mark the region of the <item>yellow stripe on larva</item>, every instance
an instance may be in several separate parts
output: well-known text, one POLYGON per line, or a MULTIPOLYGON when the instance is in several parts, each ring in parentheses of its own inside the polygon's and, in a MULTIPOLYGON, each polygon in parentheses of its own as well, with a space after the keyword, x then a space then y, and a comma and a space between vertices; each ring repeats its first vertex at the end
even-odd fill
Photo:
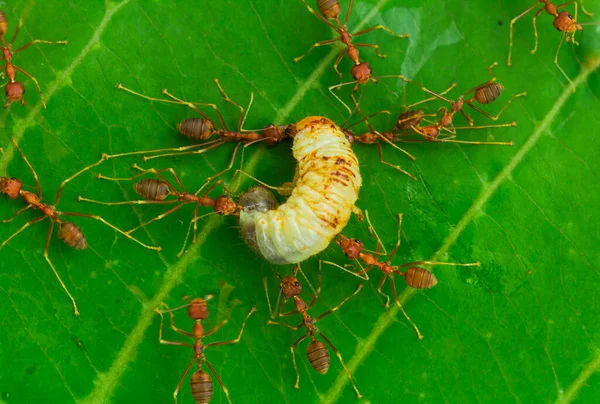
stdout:
POLYGON ((240 212, 240 223, 242 228, 248 225, 255 227, 256 233, 256 243, 262 255, 270 262, 276 264, 298 263, 324 250, 330 242, 346 225, 352 212, 362 182, 357 159, 343 132, 329 119, 322 117, 307 117, 296 124, 297 133, 295 137, 292 149, 294 157, 297 161, 295 186, 286 202, 274 210, 262 211, 240 212))

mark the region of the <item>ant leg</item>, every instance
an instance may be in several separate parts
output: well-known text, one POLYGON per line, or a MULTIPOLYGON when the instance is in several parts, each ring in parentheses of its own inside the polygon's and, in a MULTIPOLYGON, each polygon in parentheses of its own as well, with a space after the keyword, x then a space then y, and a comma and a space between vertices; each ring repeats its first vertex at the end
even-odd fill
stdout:
POLYGON ((4 219, 3 218, 2 223, 8 223, 15 219, 16 217, 25 211, 32 207, 32 205, 27 205, 27 206, 21 209, 16 212, 8 219, 4 219))
POLYGON ((352 37, 356 37, 376 30, 381 29, 382 29, 387 32, 393 36, 400 38, 408 38, 410 34, 398 34, 393 31, 387 27, 382 25, 377 25, 360 31, 352 34, 351 33, 352 37))
POLYGON ((389 261, 391 261, 392 260, 401 244, 401 230, 402 226, 403 216, 400 212, 398 215, 397 240, 397 242, 389 257, 389 261))
MULTIPOLYGON (((387 251, 379 236, 371 222, 368 211, 366 210, 365 209, 365 213, 368 225, 368 231, 376 238, 378 245, 382 250, 383 248, 383 255, 388 255, 387 251)), ((393 257, 390 257, 390 261, 391 259, 393 257)))
MULTIPOLYGON (((220 84, 218 79, 215 78, 214 81, 220 92, 225 101, 232 104, 237 107, 240 111, 240 116, 237 129, 239 133, 242 131, 242 127, 246 117, 244 113, 244 108, 240 105, 235 102, 231 99, 229 97, 225 91, 220 84)), ((254 95, 251 91, 250 101, 247 109, 249 110, 253 104, 254 95)))
POLYGON ((13 65, 16 69, 31 79, 35 84, 38 89, 41 99, 44 109, 46 109, 46 104, 41 89, 37 80, 34 76, 27 72, 23 69, 15 65, 13 65))
POLYGON ((321 260, 319 260, 318 284, 318 285, 317 289, 310 302, 307 309, 310 309, 315 303, 319 296, 321 292, 322 282, 322 269, 321 260))
POLYGON ((515 99, 522 96, 526 96, 528 92, 523 92, 515 95, 509 100, 507 102, 499 112, 497 115, 493 116, 482 110, 475 105, 473 103, 471 100, 465 100, 465 103, 478 112, 485 116, 494 121, 498 120, 501 115, 508 107, 513 101, 515 99))
MULTIPOLYGON (((192 338, 194 337, 193 334, 176 327, 174 320, 174 316, 173 311, 168 311, 170 319, 170 328, 176 332, 182 335, 192 338)), ((164 313, 162 310, 161 312, 159 308, 155 308, 155 312, 159 313, 164 313)), ((168 308, 165 303, 160 303, 162 304, 158 307, 162 306, 166 307, 168 310, 168 308)), ((162 323, 161 326, 161 336, 160 340, 162 340, 162 323)), ((161 316, 161 323, 162 321, 162 314, 161 316)))
MULTIPOLYGON (((333 65, 334 70, 335 70, 338 75, 340 79, 340 83, 344 82, 343 81, 343 76, 341 72, 339 71, 338 67, 344 55, 346 55, 347 51, 346 49, 345 49, 341 51, 333 65)), ((340 89, 341 88, 338 88, 338 92, 340 89)))
POLYGON ((310 7, 306 1, 307 0, 302 0, 302 1, 305 5, 310 13, 311 13, 324 23, 329 26, 333 29, 335 29, 337 28, 320 14, 310 7))
POLYGON ((212 329, 207 332, 203 333, 203 338, 213 334, 229 322, 231 315, 233 305, 230 305, 226 313, 225 317, 219 324, 215 325, 212 329))
MULTIPOLYGON (((12 45, 16 39, 23 23, 21 18, 20 20, 19 18, 19 22, 12 37, 10 43, 9 41, 9 45, 12 45)), ((2 39, 3 45, 5 45, 6 46, 4 42, 4 38, 2 35, 2 39)))
POLYGON ((457 266, 466 267, 475 266, 479 267, 480 266, 480 262, 470 263, 465 264, 459 263, 439 262, 435 261, 415 261, 417 262, 412 262, 403 264, 398 266, 397 269, 409 266, 418 265, 440 265, 457 266))
POLYGON ((299 387, 299 373, 296 362, 295 353, 295 349, 298 344, 308 337, 309 333, 309 331, 306 332, 306 333, 292 344, 290 349, 291 351, 292 356, 293 364, 296 374, 296 380, 294 386, 294 388, 298 389, 299 387))
POLYGON ((340 361, 349 379, 352 384, 355 391, 358 399, 362 398, 362 396, 356 386, 354 382, 353 378, 344 361, 340 353, 339 352, 329 340, 325 335, 318 331, 317 332, 329 346, 334 352, 340 361))
POLYGON ((584 6, 583 1, 584 0, 580 0, 581 6, 582 11, 588 16, 591 17, 593 16, 593 13, 587 11, 584 6))
POLYGON ((510 26, 509 43, 509 50, 507 62, 507 66, 511 67, 511 59, 513 43, 513 27, 515 22, 522 17, 527 14, 531 11, 536 8, 539 2, 537 0, 534 5, 533 5, 517 16, 511 20, 510 26))
MULTIPOLYGON (((163 213, 152 219, 146 222, 141 224, 134 228, 125 232, 125 233, 129 235, 134 232, 141 228, 145 227, 150 224, 154 222, 158 221, 180 209, 185 204, 181 203, 176 206, 163 213)), ((149 205, 152 202, 161 202, 153 204, 168 203, 175 203, 180 201, 175 200, 173 201, 146 201, 149 205)), ((137 204, 141 204, 145 201, 134 201, 139 203, 137 204)))
POLYGON ((45 246, 44 253, 44 257, 47 262, 51 268, 54 274, 57 278, 61 286, 68 296, 72 303, 73 308, 75 317, 80 315, 75 300, 69 291, 49 258, 48 253, 49 245, 52 235, 54 225, 54 221, 52 219, 49 229, 45 246))
POLYGON ((423 91, 424 91, 430 94, 436 94, 432 97, 428 98, 407 106, 405 106, 405 110, 408 110, 418 105, 422 104, 438 99, 452 103, 451 102, 451 101, 443 97, 441 98, 438 96, 443 96, 456 87, 457 83, 452 83, 450 87, 447 88, 447 89, 440 93, 434 93, 421 85, 417 82, 415 80, 415 83, 419 85, 423 91))
POLYGON ((385 161, 383 158, 382 149, 381 143, 377 143, 378 150, 379 154, 380 162, 385 165, 389 166, 401 172, 416 182, 417 178, 399 166, 398 165, 394 165, 385 161))
POLYGON ((516 120, 512 122, 504 124, 489 125, 477 126, 456 127, 454 127, 455 131, 457 130, 470 129, 472 130, 477 129, 502 128, 500 127, 513 127, 517 126, 516 120))
POLYGON ((360 44, 354 44, 355 47, 365 47, 374 48, 377 56, 381 58, 385 58, 388 56, 385 54, 381 54, 379 51, 379 45, 373 44, 366 44, 362 43, 360 44))
MULTIPOLYGON (((326 264, 334 266, 352 275, 364 280, 368 280, 370 279, 367 274, 366 270, 362 266, 358 260, 356 262, 361 266, 361 270, 357 272, 347 269, 346 265, 342 266, 333 262, 323 260, 322 262, 326 264), (364 273, 364 277, 360 275, 364 273)), ((353 268, 351 265, 347 265, 349 266, 353 268)))
POLYGON ((48 216, 41 216, 26 223, 19 229, 8 238, 0 244, 0 249, 6 245, 11 240, 16 236, 25 230, 30 226, 46 218, 48 216))
POLYGON ((207 365, 210 371, 213 375, 221 387, 227 399, 230 404, 232 403, 230 397, 228 390, 225 386, 220 378, 217 374, 214 368, 210 362, 203 356, 202 358, 207 365))
POLYGON ((246 325, 250 317, 253 313, 257 311, 256 307, 252 307, 252 308, 247 315, 241 327, 238 337, 232 340, 227 341, 213 342, 205 345, 205 347, 215 346, 228 345, 235 344, 239 342, 240 341, 244 331, 246 325))
POLYGON ((96 215, 86 214, 74 212, 60 212, 60 215, 71 216, 84 217, 99 221, 121 234, 145 248, 156 251, 160 251, 163 249, 159 246, 149 246, 145 244, 139 240, 130 235, 129 233, 122 230, 112 224, 101 217, 96 215))
MULTIPOLYGON (((237 142, 233 152, 232 157, 229 164, 227 168, 207 178, 204 185, 197 190, 195 194, 196 196, 207 186, 215 179, 221 176, 232 169, 236 159, 237 153, 242 142, 237 142)), ((223 182, 220 179, 219 182, 215 183, 212 187, 207 190, 205 194, 209 193, 216 184, 220 183, 223 187, 223 188, 227 190, 225 187, 223 182)), ((243 159, 244 149, 242 149, 242 165, 243 163, 243 159)))
MULTIPOLYGON (((159 309, 162 306, 167 307, 165 303, 161 303, 158 307, 153 310, 160 316, 159 343, 168 345, 185 346, 191 346, 191 344, 177 341, 172 341, 164 340, 162 336, 163 332, 164 318, 163 314, 166 312, 169 312, 171 319, 171 328, 177 332, 183 335, 188 336, 192 336, 192 335, 182 330, 180 330, 176 327, 174 325, 172 311, 179 309, 181 307, 174 309, 164 311, 159 309)), ((185 373, 187 375, 187 369, 185 373)), ((187 306, 182 307, 188 307, 187 306)))
POLYGON ((309 54, 314 48, 326 45, 329 45, 336 42, 340 40, 339 38, 334 38, 336 39, 332 39, 315 43, 309 48, 309 50, 302 55, 298 57, 293 58, 293 61, 297 63, 299 61, 309 54))
MULTIPOLYGON (((297 331, 300 327, 302 325, 296 326, 292 326, 288 324, 284 323, 276 322, 268 319, 267 324, 272 325, 279 325, 284 326, 294 331, 297 331)), ((292 314, 297 314, 295 313, 294 313, 292 314)))
POLYGON ((392 287, 392 291, 394 295, 396 303, 399 308, 402 312, 405 317, 413 327, 417 334, 419 340, 423 339, 423 336, 416 325, 410 318, 404 309, 398 297, 396 290, 395 283, 394 279, 392 275, 390 275, 390 280, 392 287))
MULTIPOLYGON (((182 247, 177 256, 180 257, 184 254, 189 238, 192 228, 193 227, 194 228, 194 232, 193 243, 195 242, 196 236, 196 231, 197 227, 196 223, 199 218, 197 215, 198 205, 197 203, 194 210, 194 216, 192 220, 190 221, 182 247)), ((202 215, 205 216, 207 215, 202 215)))
MULTIPOLYGON (((217 140, 198 145, 185 146, 183 147, 167 149, 149 151, 149 152, 170 151, 174 151, 176 152, 162 154, 151 156, 144 156, 143 159, 144 162, 154 159, 172 156, 178 156, 196 154, 202 154, 218 147, 226 142, 218 138, 217 140), (194 151, 183 151, 202 146, 208 146, 202 149, 194 151)), ((141 154, 136 152, 135 152, 130 154, 141 154)))
POLYGON ((349 3, 349 4, 344 21, 344 26, 346 26, 352 11, 353 5, 353 1, 355 0, 350 0, 349 3))
POLYGON ((343 306, 346 302, 359 293, 363 286, 363 284, 359 284, 356 290, 352 294, 347 297, 336 306, 333 308, 326 311, 317 317, 316 316, 315 320, 319 320, 324 317, 336 311, 343 306))
POLYGON ((535 14, 533 18, 534 37, 535 37, 534 47, 531 52, 531 54, 535 54, 537 50, 538 44, 538 37, 537 26, 536 21, 538 16, 543 12, 545 8, 541 7, 535 14))
POLYGON ((178 200, 159 201, 147 200, 122 201, 120 202, 108 202, 95 200, 79 196, 78 195, 77 200, 79 202, 86 202, 104 205, 108 206, 129 205, 134 205, 157 204, 167 204, 176 203, 180 201, 178 200))
POLYGON ((177 399, 178 393, 181 387, 183 382, 185 379, 190 369, 194 362, 198 358, 194 357, 189 363, 186 368, 181 378, 176 387, 175 391, 173 392, 173 396, 175 404, 177 404, 177 399))
POLYGON ((61 41, 56 41, 38 40, 34 40, 22 46, 13 52, 13 54, 15 54, 26 49, 27 48, 32 45, 38 43, 59 45, 60 44, 65 45, 69 44, 67 40, 61 41))
POLYGON ((238 173, 242 174, 247 177, 255 181, 269 189, 275 190, 276 191, 282 195, 287 195, 291 193, 291 187, 283 187, 285 186, 280 187, 272 186, 247 173, 240 169, 237 169, 234 175, 238 173))
POLYGON ((562 73, 568 81, 571 86, 573 92, 576 92, 576 88, 573 82, 560 66, 558 63, 558 57, 561 46, 566 36, 566 33, 563 33, 563 35, 560 41, 554 60, 554 62, 558 68, 562 73))
POLYGON ((61 196, 62 191, 65 185, 69 182, 74 179, 81 174, 89 170, 90 169, 99 165, 106 160, 107 160, 107 156, 103 154, 100 160, 95 163, 92 164, 85 167, 71 176, 64 180, 60 185, 55 198, 54 205, 55 206, 57 205, 61 196))
MULTIPOLYGON (((42 192, 40 183, 39 178, 35 170, 31 164, 18 144, 15 138, 14 137, 10 139, 12 139, 13 143, 19 152, 22 158, 30 169, 36 182, 37 191, 37 195, 40 200, 42 199, 42 192)), ((6 165, 5 167, 5 172, 6 170, 6 165)), ((3 156, 5 155, 2 152, 3 156)))
POLYGON ((377 292, 386 298, 386 303, 383 305, 387 308, 389 308, 390 298, 389 296, 382 292, 382 288, 384 284, 387 277, 388 276, 384 274, 378 286, 377 292))

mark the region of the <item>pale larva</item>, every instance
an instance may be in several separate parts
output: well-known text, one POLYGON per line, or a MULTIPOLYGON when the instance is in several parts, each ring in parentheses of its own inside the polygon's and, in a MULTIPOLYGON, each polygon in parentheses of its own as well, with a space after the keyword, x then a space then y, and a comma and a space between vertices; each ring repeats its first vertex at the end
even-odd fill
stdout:
MULTIPOLYGON (((296 124, 297 133, 294 138, 292 150, 297 163, 295 178, 295 185, 287 201, 275 209, 266 207, 269 203, 253 208, 245 209, 240 212, 240 225, 243 236, 251 247, 260 253, 270 262, 276 264, 287 264, 298 263, 324 250, 333 238, 346 226, 354 207, 362 181, 356 157, 342 130, 329 119, 322 117, 307 117, 296 124)), ((252 205, 256 206, 256 199, 250 199, 252 205)), ((240 204, 244 207, 244 201, 240 199, 240 204)))

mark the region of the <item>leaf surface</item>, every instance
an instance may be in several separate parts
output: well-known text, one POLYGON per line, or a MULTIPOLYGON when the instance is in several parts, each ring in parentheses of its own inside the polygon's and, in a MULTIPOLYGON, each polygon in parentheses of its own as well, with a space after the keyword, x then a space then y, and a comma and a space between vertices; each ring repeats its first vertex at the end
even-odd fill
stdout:
MULTIPOLYGON (((498 60, 495 71, 506 92, 496 103, 482 108, 494 114, 513 95, 527 90, 527 97, 517 98, 497 122, 518 121, 518 127, 460 132, 460 139, 515 142, 513 147, 410 143, 405 148, 418 159, 413 163, 389 145, 382 146, 384 159, 417 175, 417 183, 381 163, 375 146, 355 145, 364 180, 360 199, 389 252, 396 242, 397 213, 403 213, 402 243, 393 263, 424 260, 482 263, 480 268, 437 267, 438 286, 425 292, 406 290, 402 279, 397 279, 401 301, 426 338, 420 342, 396 306, 386 311, 376 286, 380 276, 374 269, 363 291, 318 325, 344 357, 366 402, 594 402, 599 393, 598 246, 600 241, 598 175, 598 28, 591 25, 578 35, 579 47, 564 43, 558 62, 578 86, 574 95, 553 60, 560 37, 545 14, 538 18, 540 49, 532 56, 531 14, 516 22, 512 69, 506 67, 509 21, 526 7, 518 1, 425 1, 357 0, 349 24, 351 32, 381 23, 411 39, 397 39, 380 30, 355 39, 355 43, 377 43, 387 59, 378 59, 371 48, 359 49, 377 75, 404 74, 439 92, 456 82, 451 98, 489 79, 485 68, 498 60)), ((198 239, 181 259, 177 256, 194 209, 187 207, 132 235, 164 249, 160 254, 144 249, 95 220, 75 217, 90 246, 85 252, 72 250, 53 235, 48 254, 80 307, 81 317, 72 316, 70 303, 43 257, 48 222, 38 223, 10 241, 0 252, 0 319, 4 329, 1 349, 0 400, 9 403, 52 402, 168 402, 192 354, 191 349, 158 344, 159 318, 153 310, 162 301, 176 308, 185 296, 218 295, 210 304, 214 326, 233 305, 232 321, 206 342, 234 339, 251 306, 258 306, 239 344, 206 349, 206 355, 229 390, 233 402, 353 402, 354 393, 335 355, 327 375, 316 374, 305 359, 306 341, 296 349, 301 389, 293 389, 294 373, 289 347, 302 333, 265 324, 269 314, 262 279, 268 278, 272 302, 277 297, 275 273, 288 274, 293 268, 271 266, 243 245, 233 217, 212 216, 200 222, 198 239)), ((246 107, 252 91, 255 99, 244 126, 250 128, 293 122, 310 115, 325 115, 342 124, 346 111, 326 90, 339 79, 331 67, 342 47, 318 47, 298 63, 292 62, 315 42, 331 38, 332 32, 307 11, 301 1, 273 2, 264 0, 149 2, 127 0, 120 2, 13 2, 0 4, 10 22, 9 38, 20 17, 24 22, 15 47, 34 39, 69 40, 68 46, 37 45, 14 56, 14 62, 37 77, 49 107, 43 109, 33 83, 25 79, 27 106, 14 105, 0 117, 9 176, 21 178, 27 190, 36 190, 33 177, 9 140, 15 136, 39 175, 46 202, 51 203, 62 180, 106 154, 187 145, 174 126, 195 113, 183 106, 151 102, 115 90, 116 82, 159 99, 163 88, 187 100, 217 104, 230 128, 235 128, 240 111, 223 101, 212 80, 217 77, 232 99, 246 107)), ((104 206, 76 202, 77 195, 105 201, 135 200, 131 182, 98 181, 97 173, 120 178, 136 174, 130 165, 175 169, 189 191, 198 189, 207 177, 228 166, 233 144, 199 155, 143 161, 136 158, 110 160, 67 183, 58 207, 61 211, 97 214, 126 231, 166 210, 164 206, 104 206)), ((295 167, 288 143, 269 148, 259 144, 246 149, 243 169, 271 185, 291 181, 295 167)), ((390 110, 371 122, 383 131, 392 127, 403 106, 405 88, 400 80, 384 79, 363 89, 361 108, 368 113, 390 110)), ((323 267, 323 291, 312 313, 316 315, 334 306, 354 291, 359 280, 333 267, 323 267)), ((40 213, 28 211, 0 228, 0 239, 4 240, 40 213)), ((364 224, 354 219, 343 233, 376 247, 364 224)), ((6 199, 0 207, 1 218, 10 217, 23 203, 6 199)), ((312 285, 316 287, 318 260, 312 259, 302 265, 312 285)), ((320 257, 341 264, 349 263, 334 245, 320 257)), ((425 98, 418 89, 408 86, 405 98, 411 103, 425 98)), ((187 378, 180 391, 180 402, 192 402, 187 378)), ((213 402, 227 402, 216 380, 213 402)), ((183 313, 175 317, 179 328, 192 330, 183 313)), ((600 16, 600 2, 588 0, 585 7, 600 16)), ((492 123, 472 110, 468 111, 480 126, 492 123)), ((351 64, 345 58, 339 66, 347 81, 351 64)), ((165 326, 165 340, 181 337, 165 326)), ((444 104, 432 103, 423 106, 432 113, 444 104)), ((346 100, 350 85, 339 93, 346 100)), ((244 180, 240 192, 253 184, 244 180)), ((578 20, 591 21, 580 12, 578 20)))

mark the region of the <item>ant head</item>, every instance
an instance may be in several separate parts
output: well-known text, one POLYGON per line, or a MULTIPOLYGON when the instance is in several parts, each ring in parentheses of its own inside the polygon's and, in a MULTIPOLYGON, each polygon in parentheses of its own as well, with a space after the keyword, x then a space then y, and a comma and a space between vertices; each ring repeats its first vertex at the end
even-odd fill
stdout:
POLYGON ((354 65, 351 70, 351 73, 356 82, 363 84, 367 82, 371 76, 372 70, 370 66, 367 62, 362 62, 354 65))
POLYGON ((292 298, 299 295, 302 291, 302 287, 295 275, 293 276, 287 276, 280 281, 281 292, 285 298, 292 298))
POLYGON ((568 11, 563 11, 558 14, 555 18, 553 23, 554 27, 560 32, 574 32, 577 30, 583 30, 583 27, 575 21, 572 15, 568 11))
POLYGON ((221 195, 216 198, 214 205, 214 211, 221 215, 230 215, 234 213, 238 210, 238 206, 229 196, 225 195, 221 195))
POLYGON ((355 135, 351 130, 343 129, 343 134, 344 132, 345 138, 350 142, 348 143, 353 144, 355 141, 355 135))
POLYGON ((8 99, 7 102, 17 102, 21 99, 25 92, 25 89, 23 83, 14 81, 16 82, 10 82, 6 84, 5 89, 5 93, 8 99))
POLYGON ((22 182, 15 177, 9 178, 4 177, 0 177, 0 192, 11 199, 15 199, 19 197, 22 186, 22 182))
POLYGON ((277 144, 281 142, 285 137, 286 133, 286 126, 277 126, 273 124, 269 124, 264 127, 262 131, 264 136, 267 140, 265 142, 267 145, 272 146, 277 144))
POLYGON ((201 320, 206 319, 209 315, 207 304, 207 300, 200 298, 194 298, 190 303, 188 307, 188 317, 194 320, 201 320))
POLYGON ((336 241, 348 259, 357 259, 362 252, 364 247, 363 243, 357 239, 351 239, 342 235, 340 235, 336 241))
POLYGON ((455 113, 462 109, 462 108, 464 104, 464 100, 463 96, 460 96, 454 104, 453 102, 451 109, 453 114, 454 113, 455 113))

